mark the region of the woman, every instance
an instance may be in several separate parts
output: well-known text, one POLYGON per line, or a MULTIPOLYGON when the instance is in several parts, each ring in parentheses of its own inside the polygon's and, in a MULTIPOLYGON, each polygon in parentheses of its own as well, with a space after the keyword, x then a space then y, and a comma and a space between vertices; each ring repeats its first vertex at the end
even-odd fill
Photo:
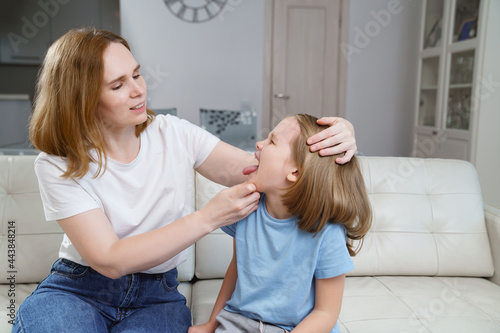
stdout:
MULTIPOLYGON (((57 221, 65 233, 59 256, 49 275, 19 309, 12 332, 102 332, 111 331, 156 332, 185 332, 190 325, 191 317, 184 298, 176 289, 177 266, 185 260, 188 247, 213 230, 240 220, 257 208, 259 194, 242 173, 243 167, 255 163, 252 155, 224 143, 198 127, 172 116, 156 116, 146 108, 146 84, 127 42, 113 33, 91 29, 80 29, 68 32, 50 47, 40 73, 33 116, 30 125, 30 140, 41 153, 35 162, 46 218, 57 221), (233 186, 217 195, 201 210, 193 212, 193 169, 210 179, 226 186, 233 186)), ((323 122, 333 125, 326 131, 312 138, 314 149, 337 145, 324 150, 328 154, 347 151, 347 157, 338 163, 348 161, 356 149, 352 125, 343 119, 327 118, 323 122)))

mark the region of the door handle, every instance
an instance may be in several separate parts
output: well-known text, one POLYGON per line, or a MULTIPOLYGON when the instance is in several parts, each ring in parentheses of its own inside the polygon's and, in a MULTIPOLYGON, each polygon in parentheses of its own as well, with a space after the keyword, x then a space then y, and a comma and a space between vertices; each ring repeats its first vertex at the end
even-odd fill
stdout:
POLYGON ((285 95, 282 93, 278 93, 273 95, 275 96, 273 97, 278 98, 286 100, 290 98, 290 97, 291 96, 285 95))

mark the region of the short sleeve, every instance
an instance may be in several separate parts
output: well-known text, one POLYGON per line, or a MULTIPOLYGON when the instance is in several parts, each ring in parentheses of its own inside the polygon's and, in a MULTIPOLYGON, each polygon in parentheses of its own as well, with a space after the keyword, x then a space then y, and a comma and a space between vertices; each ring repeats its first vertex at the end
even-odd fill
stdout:
POLYGON ((318 279, 323 279, 330 278, 344 274, 354 269, 354 265, 347 249, 345 228, 343 226, 334 224, 328 224, 320 246, 316 271, 314 276, 318 279))
POLYGON ((170 121, 179 135, 178 139, 182 140, 179 144, 183 145, 186 150, 187 155, 192 157, 193 168, 198 168, 207 158, 220 140, 220 139, 200 127, 189 122, 189 121, 169 115, 165 119, 158 116, 158 121, 163 122, 160 126, 170 121))
POLYGON ((234 224, 222 227, 221 226, 221 230, 232 237, 235 237, 236 231, 236 223, 234 224))
POLYGON ((35 171, 39 182, 40 194, 42 199, 46 220, 57 220, 73 216, 83 212, 97 208, 102 208, 100 204, 96 201, 94 197, 75 180, 59 177, 64 173, 63 169, 65 164, 62 160, 59 162, 54 161, 42 152, 35 162, 35 171))

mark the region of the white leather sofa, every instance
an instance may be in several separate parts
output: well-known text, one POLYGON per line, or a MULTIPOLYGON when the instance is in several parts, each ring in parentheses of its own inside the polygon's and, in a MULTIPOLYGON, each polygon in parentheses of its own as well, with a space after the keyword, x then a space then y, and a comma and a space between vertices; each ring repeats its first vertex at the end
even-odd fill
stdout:
MULTIPOLYGON (((341 332, 362 333, 385 332, 433 332, 437 333, 464 332, 500 332, 500 211, 483 206, 477 175, 472 165, 464 161, 379 157, 360 157, 361 163, 374 213, 374 222, 361 252, 354 259, 356 269, 348 274, 340 319, 341 332)), ((56 222, 44 220, 37 180, 33 170, 34 156, 0 156, 0 332, 11 332, 9 322, 22 302, 48 273, 52 263, 56 260, 62 233, 56 222)), ((205 237, 190 248, 190 259, 179 267, 180 290, 186 297, 192 311, 194 324, 205 322, 209 316, 231 256, 232 239, 219 230, 205 237)), ((196 206, 202 207, 221 187, 196 174, 196 206)))

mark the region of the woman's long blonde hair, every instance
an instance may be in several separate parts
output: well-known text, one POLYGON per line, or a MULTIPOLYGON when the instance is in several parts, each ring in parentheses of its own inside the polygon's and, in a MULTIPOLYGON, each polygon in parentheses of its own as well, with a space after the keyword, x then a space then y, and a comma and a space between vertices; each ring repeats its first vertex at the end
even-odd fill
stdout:
MULTIPOLYGON (((102 131, 102 124, 96 113, 101 93, 103 74, 103 53, 110 43, 120 43, 130 50, 129 45, 125 39, 111 32, 89 28, 71 30, 56 41, 49 49, 39 72, 34 107, 29 127, 29 134, 30 140, 34 147, 43 152, 65 158, 68 164, 68 168, 62 177, 71 178, 81 178, 87 173, 91 162, 97 163, 98 167, 95 177, 106 170, 106 151, 102 131), (91 150, 95 150, 97 158, 92 156, 91 150)), ((144 130, 154 118, 154 113, 148 109, 148 120, 135 128, 137 137, 144 130)))
POLYGON ((287 191, 283 196, 283 202, 292 214, 299 218, 298 227, 302 230, 309 232, 317 233, 329 222, 345 225, 347 236, 347 246, 351 256, 355 256, 360 250, 364 237, 370 228, 372 217, 371 208, 364 181, 356 157, 352 158, 350 162, 342 165, 336 163, 335 159, 342 155, 320 156, 318 152, 311 153, 306 142, 309 137, 319 132, 328 126, 321 126, 316 123, 317 118, 309 115, 299 114, 294 116, 300 127, 300 132, 292 143, 292 158, 298 167, 299 175, 297 180, 287 191), (358 246, 354 247, 354 240, 360 241, 358 246))

